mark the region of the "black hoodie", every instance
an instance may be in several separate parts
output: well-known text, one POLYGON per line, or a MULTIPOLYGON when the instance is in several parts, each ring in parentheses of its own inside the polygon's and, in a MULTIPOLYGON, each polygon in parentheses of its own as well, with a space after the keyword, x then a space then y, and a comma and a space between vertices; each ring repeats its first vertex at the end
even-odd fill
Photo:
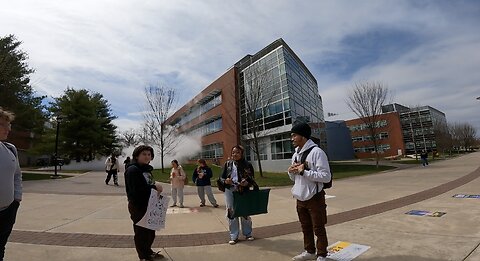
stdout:
POLYGON ((126 190, 128 201, 132 203, 138 207, 145 207, 148 205, 151 189, 156 189, 155 182, 153 178, 152 173, 153 167, 147 164, 142 164, 134 163, 129 165, 125 173, 125 180, 126 190))

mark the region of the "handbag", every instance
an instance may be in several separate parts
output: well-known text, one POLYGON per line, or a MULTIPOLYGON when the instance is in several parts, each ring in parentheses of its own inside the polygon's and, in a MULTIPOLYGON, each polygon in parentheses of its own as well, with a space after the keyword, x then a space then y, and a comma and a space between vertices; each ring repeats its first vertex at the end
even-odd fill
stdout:
POLYGON ((222 181, 220 177, 219 177, 216 182, 217 182, 217 186, 220 191, 225 192, 225 185, 222 181))
POLYGON ((234 196, 233 205, 233 217, 241 217, 262 214, 268 213, 268 205, 269 195, 270 189, 253 189, 255 190, 250 190, 240 193, 237 191, 233 192, 233 198, 234 196))

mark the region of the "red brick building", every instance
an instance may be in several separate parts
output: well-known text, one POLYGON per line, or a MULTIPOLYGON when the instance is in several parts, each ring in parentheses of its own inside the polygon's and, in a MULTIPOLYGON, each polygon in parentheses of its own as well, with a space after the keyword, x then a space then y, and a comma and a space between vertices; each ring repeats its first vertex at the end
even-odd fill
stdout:
POLYGON ((202 151, 198 158, 203 158, 210 162, 217 161, 222 165, 230 153, 223 151, 229 149, 240 142, 239 138, 238 107, 238 99, 236 98, 238 91, 236 83, 236 69, 233 67, 221 76, 171 116, 166 122, 167 125, 177 125, 179 133, 183 134, 192 135, 200 137, 202 146, 202 151))
MULTIPOLYGON (((378 115, 378 120, 376 124, 377 128, 377 135, 378 149, 382 158, 387 157, 391 157, 405 154, 405 144, 404 146, 402 131, 399 114, 396 112, 391 112, 378 115)), ((368 130, 366 126, 360 118, 349 120, 346 123, 350 130, 354 150, 356 158, 374 158, 374 145, 368 130)))

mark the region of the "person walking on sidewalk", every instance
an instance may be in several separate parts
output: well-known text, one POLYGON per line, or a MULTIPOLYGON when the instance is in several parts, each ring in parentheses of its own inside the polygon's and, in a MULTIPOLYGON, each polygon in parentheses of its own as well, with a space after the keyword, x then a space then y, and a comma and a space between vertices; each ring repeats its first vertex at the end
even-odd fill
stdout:
POLYGON ((423 167, 427 166, 429 165, 428 160, 428 152, 426 150, 422 150, 421 154, 420 154, 423 167))
POLYGON ((114 185, 117 186, 119 186, 118 181, 118 173, 119 167, 117 158, 112 153, 112 155, 108 157, 105 163, 107 175, 105 182, 107 186, 113 174, 114 185))
POLYGON ((124 161, 123 163, 125 168, 124 167, 125 171, 126 171, 126 170, 130 164, 131 163, 131 159, 128 155, 127 157, 124 161))
POLYGON ((5 142, 11 129, 11 123, 14 119, 14 113, 4 110, 0 106, 0 164, 1 168, 0 173, 0 261, 4 261, 5 247, 16 220, 16 215, 22 199, 22 175, 18 159, 18 155, 16 147, 12 144, 5 142))
MULTIPOLYGON (((225 188, 224 196, 225 194, 226 212, 227 219, 229 226, 229 231, 230 239, 229 244, 233 245, 237 243, 240 234, 239 219, 238 217, 233 217, 234 208, 233 210, 234 203, 233 192, 238 191, 243 189, 247 189, 253 185, 246 180, 254 177, 254 170, 252 164, 247 161, 244 156, 244 147, 237 145, 232 148, 231 155, 231 160, 227 161, 224 166, 222 175, 220 180, 224 184, 225 188), (248 179, 247 176, 251 176, 248 179)), ((254 240, 252 233, 252 220, 250 216, 240 217, 242 233, 248 241, 254 240)))
POLYGON ((159 194, 164 190, 160 183, 155 181, 152 174, 153 167, 149 163, 154 157, 153 147, 142 145, 134 149, 132 157, 134 162, 127 168, 125 175, 125 184, 128 202, 128 208, 133 225, 134 233, 134 240, 135 246, 138 256, 141 261, 147 261, 164 258, 165 257, 158 252, 154 252, 151 247, 155 238, 155 231, 136 225, 143 217, 147 210, 151 189, 155 189, 159 194))
POLYGON ((288 174, 290 178, 294 183, 292 190, 293 197, 296 198, 296 207, 298 216, 302 229, 304 241, 304 251, 298 255, 292 258, 292 260, 311 260, 326 261, 328 241, 325 226, 327 222, 327 216, 325 198, 325 193, 323 189, 323 183, 328 183, 331 179, 331 175, 328 160, 325 152, 321 149, 310 139, 311 133, 311 127, 306 123, 296 123, 291 130, 291 139, 295 148, 295 152, 292 157, 292 161, 291 165, 288 169, 288 174), (316 245, 314 236, 317 237, 316 245), (305 161, 301 162, 303 158, 305 161))
POLYGON ((194 170, 192 180, 197 186, 197 192, 201 202, 200 207, 205 207, 205 195, 206 193, 209 200, 213 207, 217 208, 219 206, 213 194, 211 186, 211 179, 213 175, 212 169, 209 167, 204 159, 200 159, 197 161, 198 165, 197 168, 194 170))
POLYGON ((172 207, 176 207, 177 205, 177 198, 178 196, 179 207, 182 208, 185 206, 183 205, 184 199, 184 194, 183 192, 186 175, 184 171, 182 166, 177 163, 179 162, 175 159, 171 161, 172 167, 170 175, 171 187, 171 192, 173 201, 173 205, 170 206, 172 207))

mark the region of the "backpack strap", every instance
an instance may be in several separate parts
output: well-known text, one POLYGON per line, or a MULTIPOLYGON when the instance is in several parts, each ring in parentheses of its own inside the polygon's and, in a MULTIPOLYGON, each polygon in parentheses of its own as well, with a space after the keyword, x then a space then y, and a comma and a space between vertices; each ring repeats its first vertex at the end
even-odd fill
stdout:
POLYGON ((300 162, 301 164, 305 163, 306 159, 309 154, 316 146, 312 146, 312 147, 303 152, 302 155, 300 162))

